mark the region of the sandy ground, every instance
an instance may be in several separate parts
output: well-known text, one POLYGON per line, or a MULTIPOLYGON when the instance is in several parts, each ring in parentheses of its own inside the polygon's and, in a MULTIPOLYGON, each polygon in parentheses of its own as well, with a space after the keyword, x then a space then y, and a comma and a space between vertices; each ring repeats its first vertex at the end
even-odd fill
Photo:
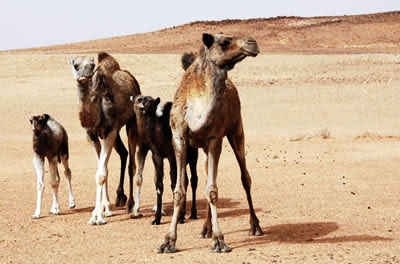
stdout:
MULTIPOLYGON (((18 54, 14 55, 0 55, 0 83, 2 94, 0 98, 0 126, 3 131, 0 136, 0 185, 0 263, 217 263, 400 263, 400 174, 400 103, 400 59, 394 54, 324 55, 263 55, 243 61, 230 74, 240 93, 246 138, 248 168, 253 180, 252 191, 255 208, 265 235, 260 237, 248 237, 247 232, 249 219, 245 194, 241 185, 239 168, 226 140, 219 168, 219 219, 226 241, 234 250, 229 254, 214 254, 210 252, 210 240, 198 238, 205 215, 205 176, 202 162, 197 166, 200 176, 198 202, 200 219, 179 225, 177 247, 181 250, 175 254, 157 254, 156 250, 168 229, 172 211, 172 197, 170 189, 166 187, 163 204, 169 216, 163 217, 161 226, 152 226, 153 213, 151 209, 155 201, 155 192, 153 182, 154 169, 149 156, 146 163, 142 197, 142 219, 130 219, 122 208, 113 208, 114 216, 107 219, 108 223, 103 226, 89 226, 88 222, 95 199, 95 157, 78 120, 76 87, 65 55, 37 54, 18 54), (73 177, 72 181, 77 207, 71 210, 68 206, 66 181, 60 168, 61 182, 59 195, 62 215, 54 216, 47 213, 51 205, 51 189, 46 165, 46 187, 43 198, 42 217, 36 221, 31 219, 36 204, 36 177, 32 164, 32 134, 28 120, 29 116, 37 113, 49 113, 62 123, 68 132, 70 140, 70 163, 73 177)), ((143 94, 161 97, 163 101, 171 99, 182 75, 178 55, 138 55, 114 54, 123 68, 132 72, 140 83, 143 94)), ((110 170, 109 185, 111 200, 114 201, 119 175, 119 158, 113 152, 109 165, 110 170)), ((169 186, 169 180, 166 176, 165 186, 169 186)))

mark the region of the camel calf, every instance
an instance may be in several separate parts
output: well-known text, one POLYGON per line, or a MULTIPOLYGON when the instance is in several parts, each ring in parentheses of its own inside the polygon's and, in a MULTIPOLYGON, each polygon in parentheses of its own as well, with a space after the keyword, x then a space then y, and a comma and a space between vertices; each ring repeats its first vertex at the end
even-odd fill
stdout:
POLYGON ((33 134, 33 148, 34 152, 33 163, 37 176, 37 206, 32 218, 39 218, 41 210, 41 203, 44 186, 43 180, 44 178, 44 160, 46 156, 49 163, 49 167, 51 178, 51 184, 53 192, 53 203, 49 213, 57 215, 60 214, 58 199, 59 175, 57 165, 57 163, 62 162, 65 169, 64 173, 68 181, 69 199, 69 208, 75 208, 75 204, 71 187, 71 171, 68 162, 69 155, 68 146, 68 137, 66 132, 62 125, 53 118, 47 114, 35 115, 30 118, 30 122, 32 126, 33 134))
MULTIPOLYGON (((162 197, 164 188, 163 183, 163 159, 167 157, 170 167, 171 189, 175 189, 177 175, 175 154, 172 143, 172 135, 171 128, 169 124, 169 119, 172 103, 168 101, 165 105, 160 105, 160 98, 155 99, 150 96, 144 96, 140 95, 135 98, 131 98, 134 103, 134 109, 136 117, 136 122, 139 140, 138 163, 139 163, 138 174, 142 173, 144 165, 144 161, 147 154, 148 150, 152 150, 152 157, 155 168, 155 176, 154 181, 157 193, 157 197, 156 216, 152 223, 159 226, 162 213, 162 197)), ((191 219, 197 219, 196 198, 196 193, 198 178, 196 169, 198 156, 198 150, 193 148, 187 148, 187 163, 189 164, 191 172, 191 180, 192 196, 191 219)), ((186 201, 180 213, 179 220, 180 224, 184 222, 186 207, 186 201)), ((185 170, 185 189, 187 189, 188 183, 188 178, 185 170)))

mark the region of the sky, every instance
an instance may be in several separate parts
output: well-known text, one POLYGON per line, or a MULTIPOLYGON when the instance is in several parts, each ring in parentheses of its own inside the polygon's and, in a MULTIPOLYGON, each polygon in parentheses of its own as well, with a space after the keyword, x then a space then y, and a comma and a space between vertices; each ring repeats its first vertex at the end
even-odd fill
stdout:
POLYGON ((400 10, 400 0, 279 0, 269 1, 241 0, 203 0, 199 1, 167 0, 154 1, 150 0, 133 0, 129 1, 109 0, 15 0, 0 0, 0 50, 6 50, 64 44, 95 39, 149 32, 180 25, 195 21, 233 19, 266 18, 280 16, 301 16, 305 17, 362 14, 400 10))

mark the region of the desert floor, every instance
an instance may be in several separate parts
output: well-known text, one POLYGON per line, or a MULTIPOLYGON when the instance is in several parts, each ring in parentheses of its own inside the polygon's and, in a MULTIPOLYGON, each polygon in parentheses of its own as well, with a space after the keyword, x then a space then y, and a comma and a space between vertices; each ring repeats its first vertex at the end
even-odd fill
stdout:
MULTIPOLYGON (((241 185, 239 168, 226 139, 219 167, 219 220, 227 242, 233 249, 232 253, 216 254, 210 252, 211 240, 198 238, 205 215, 205 176, 202 160, 198 164, 199 177, 198 198, 199 218, 178 226, 177 254, 157 254, 156 250, 168 230, 172 212, 172 196, 167 175, 165 181, 164 205, 167 215, 159 226, 151 225, 156 194, 153 182, 154 169, 149 156, 146 163, 141 203, 142 219, 130 219, 123 208, 113 208, 114 214, 105 226, 89 226, 88 222, 95 200, 95 183, 96 159, 78 119, 76 86, 65 55, 23 54, 0 55, 0 83, 2 94, 0 98, 0 126, 3 131, 0 136, 0 186, 0 263, 245 263, 400 263, 400 100, 400 58, 394 54, 326 55, 264 55, 246 59, 228 74, 238 88, 242 104, 242 114, 246 133, 247 163, 252 180, 253 201, 265 235, 260 237, 248 237, 249 218, 246 197, 241 185), (77 207, 69 210, 66 182, 60 165, 61 180, 59 196, 62 213, 59 217, 47 214, 52 202, 47 161, 45 178, 46 188, 43 196, 42 217, 36 220, 30 219, 36 207, 36 177, 32 163, 32 134, 28 117, 40 113, 49 113, 63 124, 69 135, 73 190, 77 207)), ((141 55, 113 54, 123 68, 132 72, 138 80, 143 94, 161 97, 162 101, 171 100, 182 75, 179 55, 141 55)), ((119 159, 114 151, 109 164, 109 194, 113 203, 119 178, 119 159)), ((128 179, 124 188, 128 191, 128 179)), ((165 169, 168 176, 168 164, 165 169)))

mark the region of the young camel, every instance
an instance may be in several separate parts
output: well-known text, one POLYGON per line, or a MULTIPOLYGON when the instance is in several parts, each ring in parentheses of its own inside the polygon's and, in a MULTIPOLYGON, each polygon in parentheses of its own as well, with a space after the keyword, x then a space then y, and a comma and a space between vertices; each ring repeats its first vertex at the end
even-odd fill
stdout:
POLYGON ((41 203, 44 186, 44 167, 45 157, 48 161, 51 178, 51 182, 53 197, 53 203, 49 213, 57 215, 60 214, 58 199, 59 176, 57 163, 62 162, 65 169, 64 173, 68 181, 69 199, 69 208, 75 208, 75 204, 71 186, 71 171, 68 162, 69 155, 68 146, 68 137, 66 132, 62 125, 53 118, 47 114, 42 115, 35 115, 30 118, 30 122, 33 130, 33 148, 34 152, 33 163, 37 176, 37 206, 32 218, 39 218, 41 211, 41 203))
MULTIPOLYGON (((94 70, 95 66, 93 58, 81 57, 74 59, 70 57, 69 62, 72 66, 73 74, 77 82, 79 102, 79 116, 82 126, 86 131, 88 139, 94 147, 98 160, 98 168, 96 174, 96 203, 90 219, 89 224, 105 224, 106 222, 103 217, 103 210, 106 216, 112 216, 108 194, 107 185, 108 171, 107 166, 113 146, 121 158, 121 165, 120 182, 117 191, 116 206, 122 206, 126 203, 126 198, 123 187, 126 164, 126 160, 128 153, 119 135, 120 128, 125 125, 129 140, 129 168, 130 188, 127 212, 131 211, 134 203, 133 196, 133 175, 135 174, 136 166, 134 157, 136 149, 136 132, 131 121, 134 116, 134 112, 129 101, 130 96, 136 96, 141 93, 139 85, 135 78, 127 71, 121 70, 117 61, 107 53, 102 52, 98 54, 98 67, 94 70)), ((135 181, 141 184, 141 178, 135 181)))
POLYGON ((224 241, 224 237, 218 223, 216 205, 218 198, 218 190, 216 181, 218 168, 218 164, 222 146, 223 137, 227 136, 240 167, 242 184, 246 192, 250 213, 250 235, 262 235, 263 233, 259 225, 259 221, 255 213, 251 196, 251 179, 246 167, 245 154, 244 134, 240 109, 240 102, 237 89, 227 76, 227 72, 234 68, 235 64, 241 61, 248 56, 256 57, 259 51, 256 41, 251 38, 240 38, 227 36, 223 34, 212 35, 203 33, 203 45, 198 56, 184 74, 175 95, 170 120, 177 163, 177 183, 174 193, 174 211, 169 231, 166 235, 164 243, 159 247, 158 252, 177 252, 176 246, 178 214, 181 209, 186 194, 184 187, 184 178, 186 159, 186 150, 189 145, 195 147, 202 148, 207 156, 206 169, 208 174, 206 194, 210 209, 212 226, 208 226, 207 221, 203 228, 202 234, 208 233, 211 228, 213 232, 212 243, 212 249, 216 252, 227 252, 232 250, 224 241))
MULTIPOLYGON (((163 180, 163 159, 168 158, 170 169, 171 186, 172 192, 176 185, 176 179, 177 175, 175 154, 172 143, 172 135, 171 128, 169 124, 169 120, 172 103, 168 102, 160 106, 160 98, 155 99, 150 96, 139 95, 135 98, 130 98, 134 103, 138 135, 138 142, 139 146, 138 159, 145 159, 148 150, 151 150, 153 162, 155 167, 155 173, 154 182, 156 187, 157 195, 156 213, 155 218, 152 223, 154 225, 159 225, 161 220, 162 210, 162 197, 164 189, 163 180)), ((192 196, 191 219, 197 219, 196 196, 197 182, 198 184, 197 168, 198 150, 190 147, 187 147, 187 163, 189 164, 191 172, 191 180, 192 196)), ((185 202, 178 221, 184 224, 185 218, 186 206, 185 202)), ((188 183, 188 178, 185 172, 185 190, 187 189, 188 183)))

